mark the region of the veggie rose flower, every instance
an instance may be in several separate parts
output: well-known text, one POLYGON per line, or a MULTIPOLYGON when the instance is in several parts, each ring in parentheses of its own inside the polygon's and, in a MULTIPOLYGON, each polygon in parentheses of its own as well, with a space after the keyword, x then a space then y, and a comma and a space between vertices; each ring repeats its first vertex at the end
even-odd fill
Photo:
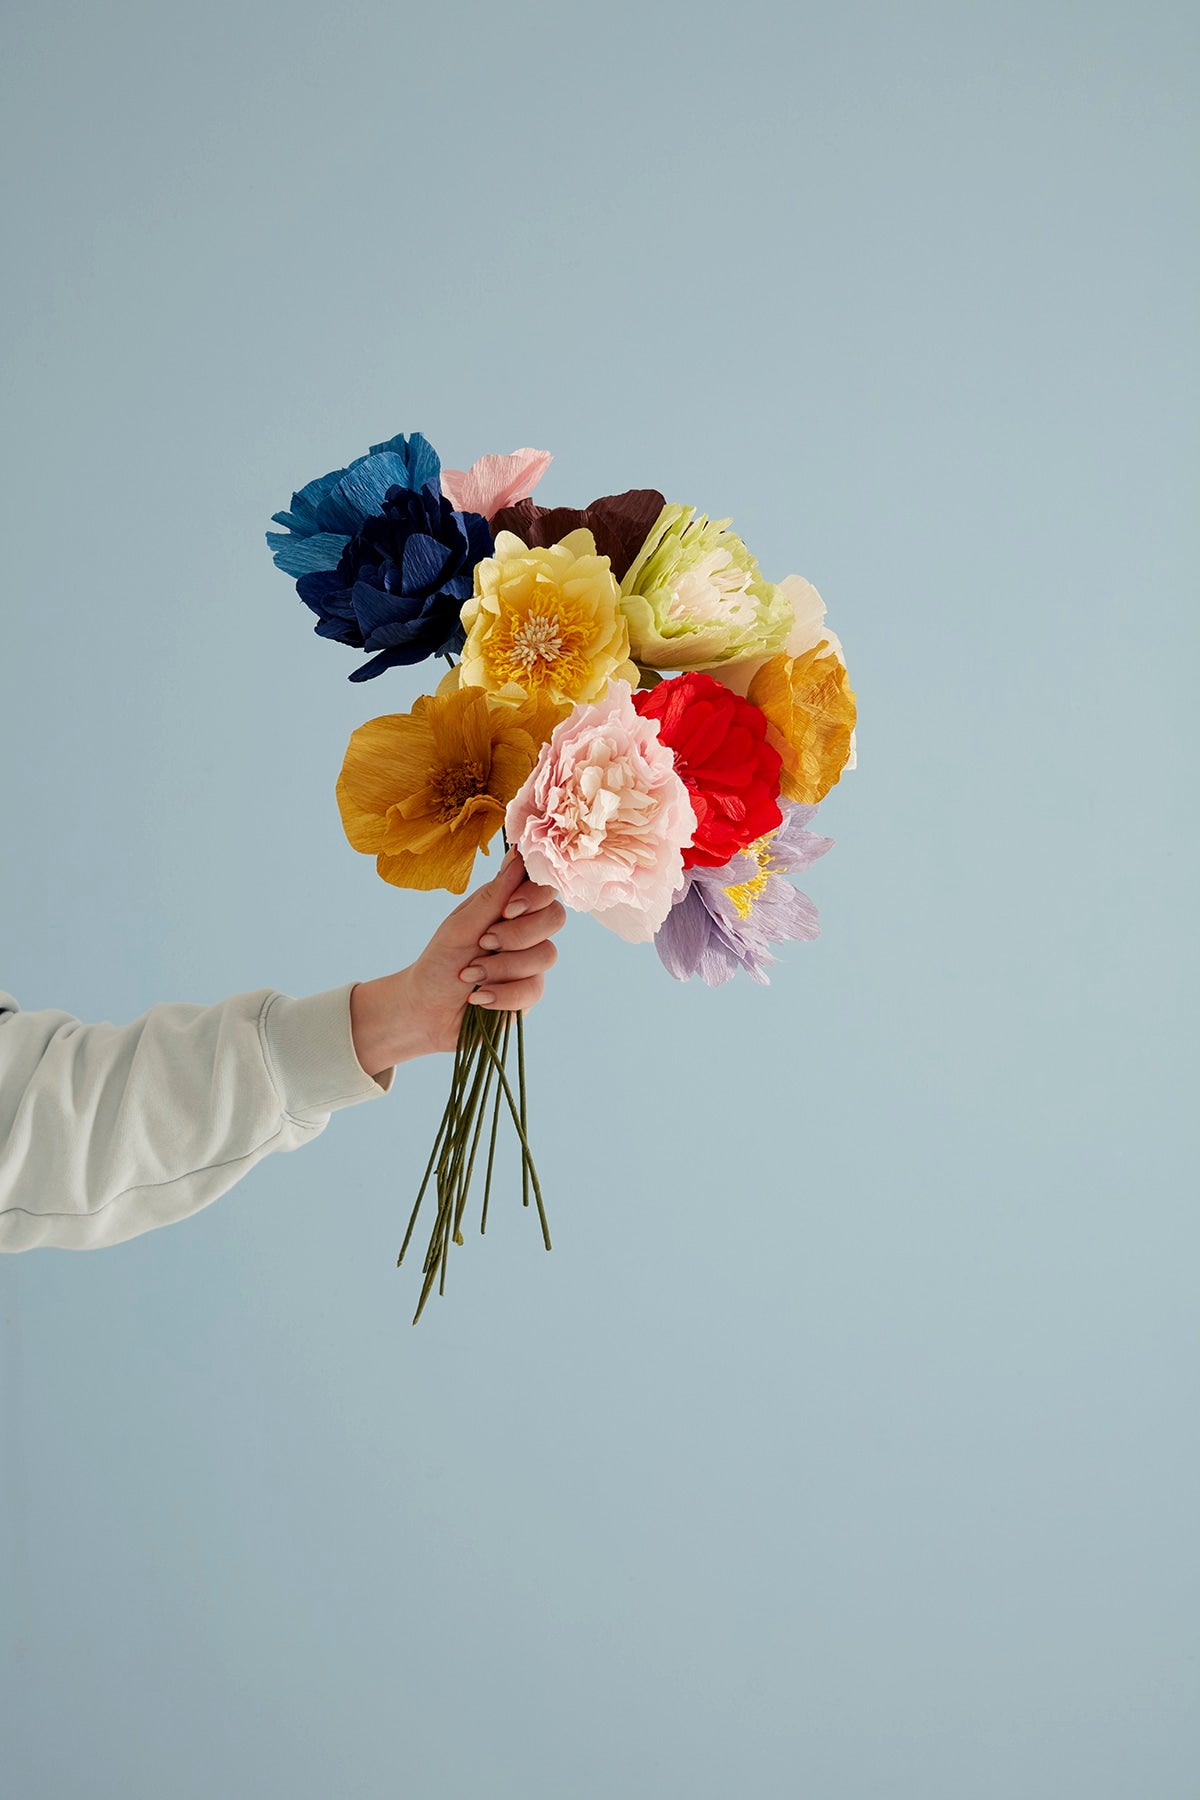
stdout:
POLYGON ((661 741, 673 750, 678 771, 689 791, 698 821, 692 846, 685 852, 683 864, 722 867, 739 851, 780 824, 779 792, 780 752, 766 741, 767 720, 757 706, 706 674, 691 671, 638 694, 633 702, 640 715, 659 722, 661 741))
POLYGON ((640 664, 653 669, 715 669, 728 663, 772 654, 783 646, 793 616, 788 596, 763 578, 757 563, 742 539, 729 529, 730 519, 712 521, 687 506, 666 505, 622 579, 622 606, 628 621, 633 655, 640 664))
POLYGON ((614 681, 601 702, 579 706, 555 729, 532 774, 506 808, 506 834, 519 851, 531 880, 554 887, 566 905, 590 913, 628 942, 649 942, 663 923, 684 880, 682 851, 690 844, 696 820, 687 789, 677 772, 672 752, 660 742, 657 722, 638 716, 628 682, 614 681))

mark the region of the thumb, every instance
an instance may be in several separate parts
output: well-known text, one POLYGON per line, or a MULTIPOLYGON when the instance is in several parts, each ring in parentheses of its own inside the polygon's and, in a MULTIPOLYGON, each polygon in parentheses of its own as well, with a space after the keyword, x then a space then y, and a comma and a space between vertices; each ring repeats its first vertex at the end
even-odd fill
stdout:
POLYGON ((505 906, 525 877, 524 865, 518 851, 510 848, 493 878, 479 888, 449 914, 439 934, 446 933, 446 942, 474 949, 481 934, 501 917, 505 906))

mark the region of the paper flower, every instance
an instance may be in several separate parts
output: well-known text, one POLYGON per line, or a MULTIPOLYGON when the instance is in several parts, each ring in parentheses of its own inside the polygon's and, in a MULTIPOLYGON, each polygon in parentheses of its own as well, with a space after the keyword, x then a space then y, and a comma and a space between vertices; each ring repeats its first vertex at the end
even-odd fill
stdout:
MULTIPOLYGON (((825 626, 826 605, 816 588, 803 577, 791 574, 777 584, 777 593, 789 606, 792 620, 785 641, 775 648, 794 659, 824 640, 831 652, 844 662, 845 658, 840 639, 825 626)), ((767 654, 757 654, 747 659, 721 666, 717 673, 719 678, 736 692, 746 695, 754 675, 768 658, 767 654)))
POLYGON ((634 704, 640 715, 659 721, 661 741, 673 750, 678 771, 690 791, 697 821, 693 845, 685 852, 684 865, 724 866, 736 852, 779 825, 781 816, 778 804, 780 753, 766 741, 767 721, 757 707, 705 673, 688 672, 637 695, 634 704))
POLYGON ((629 623, 632 652, 637 662, 654 669, 710 669, 755 655, 768 655, 782 647, 792 618, 790 605, 774 585, 763 580, 756 562, 739 536, 729 530, 730 519, 711 521, 690 507, 665 505, 622 580, 622 605, 629 623))
POLYGON ((811 804, 822 800, 850 762, 857 707, 845 665, 823 641, 795 658, 782 654, 769 659, 753 676, 747 698, 761 710, 768 724, 770 741, 781 754, 780 792, 789 800, 811 804))
POLYGON ((493 549, 491 531, 482 515, 456 511, 432 481, 417 492, 397 485, 387 490, 378 513, 368 518, 346 543, 335 568, 304 573, 295 583, 301 599, 318 615, 317 634, 379 653, 350 674, 352 682, 373 678, 390 666, 412 664, 435 654, 455 652, 462 646, 461 606, 472 590, 475 565, 493 549))
POLYGON ((590 531, 576 530, 551 547, 530 547, 514 535, 501 529, 496 536, 494 554, 477 564, 474 595, 461 610, 466 635, 460 670, 463 685, 477 686, 509 698, 539 693, 560 701, 595 701, 611 679, 637 681, 637 671, 629 660, 628 632, 618 602, 618 589, 606 557, 597 555, 590 531))
POLYGON ((631 490, 615 495, 602 496, 581 510, 568 507, 543 508, 528 500, 505 507, 493 520, 494 531, 508 530, 528 545, 545 547, 556 543, 580 528, 591 530, 598 555, 607 556, 615 578, 620 581, 640 550, 664 506, 664 496, 656 490, 631 490))
POLYGON ((468 471, 442 469, 441 474, 442 492, 457 510, 477 513, 490 521, 500 509, 527 498, 543 475, 552 458, 550 453, 524 447, 506 455, 487 455, 477 460, 468 471))
POLYGON ((376 446, 348 466, 315 479, 292 496, 291 510, 273 514, 273 521, 289 528, 285 533, 266 533, 276 566, 294 578, 315 570, 334 570, 349 538, 372 516, 380 512, 387 490, 396 486, 417 491, 440 475, 439 457, 422 434, 416 433, 407 438, 402 434, 376 446))
POLYGON ((476 687, 441 696, 420 696, 409 713, 386 715, 369 721, 352 733, 335 791, 346 836, 355 850, 376 856, 379 876, 393 885, 424 890, 443 888, 461 894, 468 882, 477 850, 485 848, 503 822, 505 807, 528 776, 550 731, 566 710, 536 699, 516 705, 496 700, 476 687))
POLYGON ((567 906, 590 913, 629 942, 646 942, 654 937, 683 881, 683 851, 690 842, 696 819, 688 792, 676 771, 672 753, 660 740, 656 722, 638 716, 628 682, 616 679, 600 702, 578 706, 556 727, 533 772, 506 809, 508 839, 519 849, 531 880, 553 886, 567 906))
POLYGON ((680 981, 697 974, 709 986, 721 985, 742 969, 761 985, 770 984, 765 969, 776 961, 769 947, 788 940, 813 940, 819 933, 818 914, 813 902, 783 877, 808 866, 832 847, 833 841, 805 829, 817 808, 784 803, 782 826, 759 840, 721 869, 693 868, 687 872, 686 885, 654 939, 663 965, 680 981))

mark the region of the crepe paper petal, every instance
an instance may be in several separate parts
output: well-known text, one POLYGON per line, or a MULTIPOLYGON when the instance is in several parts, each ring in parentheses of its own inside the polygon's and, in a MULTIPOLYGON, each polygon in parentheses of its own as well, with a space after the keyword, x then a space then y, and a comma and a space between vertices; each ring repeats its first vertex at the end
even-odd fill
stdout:
POLYGON ((440 474, 440 457, 422 433, 415 432, 410 435, 399 434, 383 443, 371 447, 370 456, 376 456, 391 452, 397 453, 404 459, 407 470, 406 479, 399 484, 417 491, 432 482, 437 482, 440 474))
POLYGON ((315 571, 331 570, 335 568, 348 540, 346 536, 319 532, 306 537, 280 533, 267 533, 267 544, 272 549, 275 566, 294 578, 315 571))
POLYGON ((678 980, 686 980, 696 972, 711 932, 711 921, 700 896, 692 885, 672 907, 655 938, 656 949, 668 972, 678 980))
POLYGON ((316 478, 292 495, 291 508, 273 515, 273 522, 285 526, 290 535, 267 533, 276 564, 287 573, 297 575, 319 567, 334 566, 327 558, 328 545, 321 549, 321 561, 300 561, 301 551, 291 545, 322 536, 340 536, 344 542, 361 528, 367 519, 379 511, 386 493, 393 487, 417 491, 431 483, 439 495, 440 462, 434 449, 419 432, 407 438, 402 434, 376 447, 347 466, 316 478))
POLYGON ((350 673, 349 681, 357 683, 375 678, 391 667, 411 666, 425 657, 427 652, 417 645, 387 647, 350 673))
POLYGON ((819 935, 819 916, 814 902, 785 879, 787 872, 807 866, 831 847, 832 842, 806 829, 817 808, 784 802, 782 825, 721 868, 692 867, 686 874, 687 887, 654 939, 661 961, 677 980, 697 976, 709 986, 721 985, 741 970, 762 986, 770 984, 766 970, 776 961, 771 948, 786 941, 810 941, 819 935))
POLYGON ((592 532, 598 554, 609 557, 611 573, 620 582, 641 550, 648 533, 662 512, 665 502, 659 491, 630 489, 620 494, 603 496, 581 510, 565 507, 546 509, 526 500, 502 509, 491 522, 495 535, 504 529, 515 534, 529 547, 547 547, 562 541, 572 530, 586 529, 592 532))
POLYGON ((338 469, 315 479, 293 494, 290 511, 282 511, 272 515, 273 522, 286 526, 292 531, 304 535, 311 535, 324 529, 321 510, 324 501, 346 473, 345 469, 338 469))
POLYGON ((426 532, 417 531, 411 534, 403 544, 401 556, 401 580, 403 591, 414 595, 422 591, 433 592, 440 586, 453 556, 456 562, 461 546, 456 544, 453 550, 426 532))
POLYGON ((458 511, 476 513, 490 521, 500 509, 528 498, 553 459, 550 452, 524 448, 505 455, 491 454, 478 459, 467 471, 442 469, 441 474, 442 491, 458 511))
POLYGON ((780 789, 786 799, 807 803, 819 802, 838 781, 850 755, 851 734, 856 723, 856 699, 849 685, 846 665, 833 655, 823 641, 794 659, 782 653, 769 659, 755 674, 748 691, 748 700, 761 709, 769 727, 770 740, 782 754, 780 789))
POLYGON ((326 502, 326 516, 336 507, 339 514, 338 523, 346 522, 346 528, 352 532, 360 528, 364 521, 381 513, 383 504, 391 489, 397 487, 411 492, 407 459, 394 452, 386 452, 368 458, 348 471, 326 502))
POLYGON ((302 601, 321 617, 353 623, 355 616, 349 592, 345 588, 341 577, 336 570, 318 570, 300 577, 296 584, 297 592, 302 601))

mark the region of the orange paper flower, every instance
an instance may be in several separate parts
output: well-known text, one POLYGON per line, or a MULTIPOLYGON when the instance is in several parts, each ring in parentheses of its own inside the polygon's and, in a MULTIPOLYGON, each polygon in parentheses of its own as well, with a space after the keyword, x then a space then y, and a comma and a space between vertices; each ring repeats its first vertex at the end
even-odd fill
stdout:
POLYGON ((828 642, 824 640, 797 657, 778 654, 762 665, 750 684, 747 697, 762 709, 768 721, 768 739, 782 755, 780 786, 784 798, 804 804, 815 804, 826 796, 848 762, 857 708, 844 663, 831 650, 828 642))
POLYGON ((376 855, 379 876, 393 885, 425 890, 443 888, 461 894, 467 886, 477 850, 484 850, 503 822, 505 808, 530 773, 545 741, 570 708, 535 698, 518 704, 497 699, 478 688, 463 688, 447 694, 419 697, 409 713, 385 715, 364 723, 352 733, 337 784, 337 800, 347 838, 357 851, 376 855))

